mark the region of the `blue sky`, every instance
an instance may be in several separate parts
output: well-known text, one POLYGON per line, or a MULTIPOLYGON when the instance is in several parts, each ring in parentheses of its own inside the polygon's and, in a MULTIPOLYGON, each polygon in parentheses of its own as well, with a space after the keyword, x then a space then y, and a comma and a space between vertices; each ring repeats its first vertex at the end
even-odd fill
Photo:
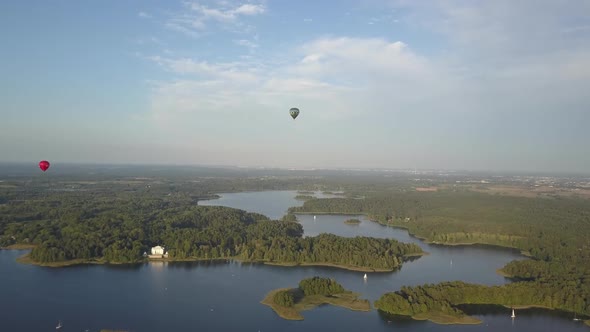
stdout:
POLYGON ((590 172, 590 98, 590 1, 433 1, 381 0, 337 1, 32 1, 0 2, 0 161, 33 161, 44 159, 60 162, 219 164, 247 166, 430 168, 590 172), (294 122, 288 115, 289 107, 299 107, 302 115, 294 122))

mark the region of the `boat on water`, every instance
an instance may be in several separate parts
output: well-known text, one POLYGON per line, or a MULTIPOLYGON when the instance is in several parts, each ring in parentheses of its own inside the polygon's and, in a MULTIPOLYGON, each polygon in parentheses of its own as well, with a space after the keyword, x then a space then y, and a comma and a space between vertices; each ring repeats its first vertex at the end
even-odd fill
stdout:
POLYGON ((365 281, 367 278, 367 274, 365 272, 364 277, 365 281))
POLYGON ((58 330, 62 328, 61 320, 60 322, 59 320, 57 327, 56 325, 56 330, 58 330))
POLYGON ((511 318, 515 318, 516 317, 515 314, 514 308, 513 310, 512 308, 512 313, 511 318))
POLYGON ((314 215, 313 219, 316 220, 316 216, 314 215))

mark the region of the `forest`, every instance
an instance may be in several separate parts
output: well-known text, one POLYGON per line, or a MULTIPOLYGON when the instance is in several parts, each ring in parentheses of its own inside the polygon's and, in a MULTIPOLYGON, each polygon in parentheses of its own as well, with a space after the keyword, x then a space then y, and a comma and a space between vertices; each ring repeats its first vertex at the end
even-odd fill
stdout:
POLYGON ((342 286, 333 279, 315 276, 314 277, 301 280, 297 289, 283 290, 279 291, 274 294, 273 300, 275 304, 286 307, 292 307, 297 302, 301 300, 300 298, 304 296, 320 295, 329 296, 335 294, 345 293, 346 291, 343 286, 342 286))
POLYGON ((211 259, 232 258, 248 261, 300 264, 330 264, 343 267, 390 271, 399 267, 408 257, 421 254, 421 248, 414 244, 406 244, 393 240, 362 237, 344 238, 328 234, 304 238, 302 227, 291 213, 279 221, 271 220, 262 215, 224 207, 196 206, 192 197, 159 198, 147 195, 139 196, 131 194, 103 195, 94 193, 89 195, 56 195, 50 199, 39 199, 0 206, 0 246, 5 247, 14 244, 29 244, 36 245, 29 255, 32 260, 39 263, 49 263, 76 260, 118 263, 138 262, 144 259, 142 255, 155 245, 164 245, 173 260, 211 259))
POLYGON ((0 247, 16 244, 36 245, 29 256, 38 263, 77 259, 104 262, 134 262, 143 260, 142 253, 154 245, 164 245, 174 259, 201 259, 234 258, 249 261, 301 264, 328 263, 349 267, 359 267, 390 271, 397 268, 410 256, 423 253, 418 246, 395 241, 360 237, 349 239, 327 234, 303 238, 301 225, 296 222, 296 213, 334 213, 363 214, 384 225, 406 228, 409 232, 430 242, 445 244, 464 244, 479 243, 518 248, 533 259, 510 262, 500 272, 518 282, 489 291, 484 286, 457 284, 424 285, 420 295, 428 290, 437 301, 426 301, 402 310, 405 302, 412 304, 416 296, 406 297, 403 292, 386 294, 380 301, 382 310, 392 312, 398 310, 409 313, 440 308, 453 312, 460 301, 475 301, 471 298, 449 298, 457 288, 484 287, 478 290, 479 303, 511 305, 517 298, 512 294, 522 294, 520 304, 539 305, 590 314, 590 200, 573 197, 515 197, 441 188, 435 192, 418 192, 410 189, 406 179, 397 184, 375 178, 343 177, 324 179, 301 176, 286 178, 266 177, 244 178, 234 175, 223 178, 171 179, 160 177, 130 179, 126 177, 93 179, 80 175, 45 183, 35 178, 31 183, 21 180, 4 180, 0 186, 0 247), (342 198, 306 199, 302 206, 293 208, 282 220, 272 221, 261 215, 228 208, 196 206, 198 201, 214 197, 216 192, 248 190, 295 189, 303 196, 309 190, 328 189, 347 191, 342 198))
POLYGON ((384 311, 409 314, 433 310, 456 311, 454 305, 464 303, 517 304, 538 305, 586 314, 590 314, 590 203, 587 199, 558 197, 533 198, 492 195, 483 193, 442 191, 436 192, 392 192, 368 193, 364 200, 344 198, 317 199, 306 201, 302 207, 290 208, 291 213, 319 213, 324 212, 366 214, 372 219, 385 225, 406 228, 409 232, 430 242, 445 244, 467 244, 478 243, 505 246, 519 249, 531 256, 532 260, 513 261, 502 268, 502 273, 520 282, 489 290, 484 286, 473 293, 480 297, 477 303, 470 297, 459 299, 451 297, 458 288, 468 294, 474 285, 450 284, 431 285, 413 289, 404 288, 408 293, 391 293, 383 296, 379 306, 384 311))
POLYGON ((536 306, 575 312, 585 315, 590 315, 590 307, 587 302, 587 294, 590 294, 587 280, 576 281, 572 280, 537 280, 530 282, 516 282, 500 286, 488 286, 472 284, 457 281, 411 287, 402 287, 401 290, 383 295, 380 299, 375 302, 375 307, 385 312, 401 315, 413 316, 421 313, 440 312, 451 315, 460 316, 466 315, 457 306, 463 304, 492 304, 508 306, 536 306))

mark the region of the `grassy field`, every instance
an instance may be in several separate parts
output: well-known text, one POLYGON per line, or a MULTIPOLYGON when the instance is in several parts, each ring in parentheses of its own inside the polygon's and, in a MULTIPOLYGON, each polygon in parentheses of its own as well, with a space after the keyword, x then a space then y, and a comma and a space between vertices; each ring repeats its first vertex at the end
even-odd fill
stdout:
POLYGON ((269 306, 282 318, 290 320, 303 320, 302 311, 309 310, 324 304, 329 304, 357 311, 371 311, 371 306, 369 300, 358 299, 358 294, 352 293, 353 292, 347 293, 337 294, 330 296, 317 295, 305 296, 298 300, 293 307, 285 307, 274 303, 273 299, 275 294, 280 291, 289 290, 289 288, 280 288, 272 291, 268 293, 261 303, 269 306))

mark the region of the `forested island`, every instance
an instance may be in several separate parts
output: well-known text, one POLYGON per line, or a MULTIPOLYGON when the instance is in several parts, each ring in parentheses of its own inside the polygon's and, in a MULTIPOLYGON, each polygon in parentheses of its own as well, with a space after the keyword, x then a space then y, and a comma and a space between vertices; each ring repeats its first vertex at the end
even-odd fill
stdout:
POLYGON ((57 266, 84 263, 129 263, 140 262, 146 259, 141 255, 155 245, 165 245, 171 260, 236 259, 245 261, 287 265, 323 265, 363 271, 394 271, 409 257, 423 254, 420 247, 414 244, 405 244, 394 240, 363 237, 345 238, 325 233, 315 237, 303 237, 303 229, 293 215, 287 215, 281 220, 271 220, 262 215, 225 207, 195 206, 191 199, 179 197, 172 198, 138 197, 132 194, 98 195, 93 199, 82 195, 78 197, 61 194, 58 199, 39 199, 0 206, 0 246, 24 245, 33 247, 32 252, 21 261, 50 266, 57 266))
POLYGON ((475 287, 483 287, 473 292, 481 297, 476 303, 540 306, 574 312, 580 315, 590 315, 590 206, 589 199, 570 197, 515 197, 472 192, 458 192, 447 190, 441 190, 436 192, 395 191, 374 193, 361 200, 344 198, 317 199, 306 201, 303 206, 289 209, 293 213, 339 213, 364 214, 381 224, 408 229, 410 233, 429 242, 451 245, 458 244, 489 244, 519 249, 533 259, 512 262, 499 271, 504 275, 519 282, 496 288, 463 284, 450 284, 428 285, 416 289, 404 288, 407 292, 421 292, 419 298, 424 296, 425 289, 429 289, 436 293, 435 302, 417 302, 416 296, 409 297, 405 292, 385 294, 376 306, 381 310, 392 313, 405 314, 424 319, 424 315, 440 313, 451 314, 456 318, 463 314, 454 306, 465 299, 452 297, 462 289, 467 295, 475 287))
POLYGON ((290 289, 284 288, 271 291, 267 295, 260 303, 270 306, 281 318, 292 320, 303 320, 302 311, 312 309, 323 304, 329 304, 359 311, 371 311, 370 301, 358 299, 358 295, 346 290, 338 283, 332 279, 319 277, 315 277, 301 280, 298 287, 290 289))
POLYGON ((352 225, 358 225, 362 222, 358 219, 352 218, 354 219, 348 219, 344 221, 345 224, 352 225))

